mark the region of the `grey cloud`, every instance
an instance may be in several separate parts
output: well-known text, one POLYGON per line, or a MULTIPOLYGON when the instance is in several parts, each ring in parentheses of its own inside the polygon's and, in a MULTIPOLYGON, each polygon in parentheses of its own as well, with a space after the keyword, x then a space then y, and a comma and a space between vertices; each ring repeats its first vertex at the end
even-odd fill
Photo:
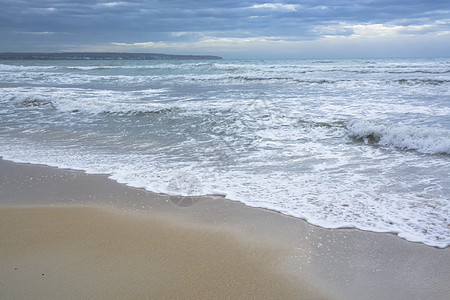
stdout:
MULTIPOLYGON (((284 37, 295 40, 301 40, 319 38, 322 34, 348 35, 352 34, 351 29, 330 30, 326 32, 318 29, 341 22, 352 23, 383 23, 409 25, 432 23, 436 20, 448 18, 450 7, 448 1, 388 0, 358 1, 349 0, 305 1, 245 1, 175 0, 170 1, 156 0, 111 1, 71 0, 0 0, 0 38, 9 43, 20 43, 26 33, 53 32, 45 41, 52 45, 63 44, 70 42, 77 43, 139 42, 173 40, 187 40, 206 35, 256 37, 260 36, 273 37, 284 37), (271 3, 275 3, 271 9, 251 8, 256 4, 271 3), (173 35, 177 32, 184 32, 193 34, 173 35)), ((29 33, 26 42, 27 47, 39 41, 29 33)), ((443 24, 426 30, 449 30, 449 24, 443 24)), ((8 51, 8 44, 0 46, 0 51, 8 51)))

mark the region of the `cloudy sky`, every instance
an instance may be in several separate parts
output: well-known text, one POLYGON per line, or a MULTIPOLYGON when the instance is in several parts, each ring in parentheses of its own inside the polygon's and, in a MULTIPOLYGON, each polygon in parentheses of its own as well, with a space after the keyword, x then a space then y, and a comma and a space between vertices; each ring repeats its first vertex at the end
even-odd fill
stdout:
POLYGON ((112 2, 98 0, 0 0, 0 52, 112 51, 117 52, 149 52, 179 54, 214 54, 229 58, 294 58, 385 57, 448 56, 450 52, 450 0, 327 0, 323 1, 303 0, 294 1, 202 0, 127 0, 112 2))

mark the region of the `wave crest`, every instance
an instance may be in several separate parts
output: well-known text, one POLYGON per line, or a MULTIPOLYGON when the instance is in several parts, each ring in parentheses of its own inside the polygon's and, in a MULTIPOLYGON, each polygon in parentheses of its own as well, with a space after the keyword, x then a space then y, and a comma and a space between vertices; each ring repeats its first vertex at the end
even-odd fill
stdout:
POLYGON ((32 107, 49 106, 53 107, 53 104, 51 100, 40 97, 26 96, 15 96, 10 98, 11 101, 15 104, 19 106, 28 107, 32 107))
POLYGON ((450 154, 450 131, 443 129, 424 127, 418 127, 409 125, 389 124, 384 124, 360 120, 353 120, 347 123, 347 127, 348 135, 353 138, 367 142, 374 142, 380 145, 386 146, 390 146, 407 150, 414 150, 421 153, 432 154, 450 154))

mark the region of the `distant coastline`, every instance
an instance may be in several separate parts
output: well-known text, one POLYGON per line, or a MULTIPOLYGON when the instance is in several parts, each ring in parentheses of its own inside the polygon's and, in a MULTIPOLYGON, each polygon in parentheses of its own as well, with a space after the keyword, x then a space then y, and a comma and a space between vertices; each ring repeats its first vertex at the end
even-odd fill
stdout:
POLYGON ((176 55, 152 53, 127 53, 105 52, 75 52, 53 53, 14 53, 0 53, 0 60, 219 60, 223 57, 208 55, 176 55))

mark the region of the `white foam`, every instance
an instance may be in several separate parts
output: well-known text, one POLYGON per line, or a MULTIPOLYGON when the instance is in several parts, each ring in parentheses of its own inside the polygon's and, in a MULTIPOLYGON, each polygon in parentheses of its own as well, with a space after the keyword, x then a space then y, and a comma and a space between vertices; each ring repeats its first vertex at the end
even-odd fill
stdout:
POLYGON ((12 88, 4 88, 0 97, 0 102, 10 102, 19 105, 28 105, 33 106, 50 105, 61 112, 82 112, 91 114, 110 113, 138 113, 155 112, 171 107, 168 105, 157 102, 159 101, 142 100, 146 98, 156 97, 166 91, 165 89, 149 89, 130 92, 107 90, 81 89, 75 88, 51 88, 37 87, 32 89, 12 88))
POLYGON ((0 72, 8 72, 27 71, 42 71, 53 70, 57 68, 56 66, 44 66, 40 65, 32 66, 16 65, 8 64, 0 64, 0 72))

